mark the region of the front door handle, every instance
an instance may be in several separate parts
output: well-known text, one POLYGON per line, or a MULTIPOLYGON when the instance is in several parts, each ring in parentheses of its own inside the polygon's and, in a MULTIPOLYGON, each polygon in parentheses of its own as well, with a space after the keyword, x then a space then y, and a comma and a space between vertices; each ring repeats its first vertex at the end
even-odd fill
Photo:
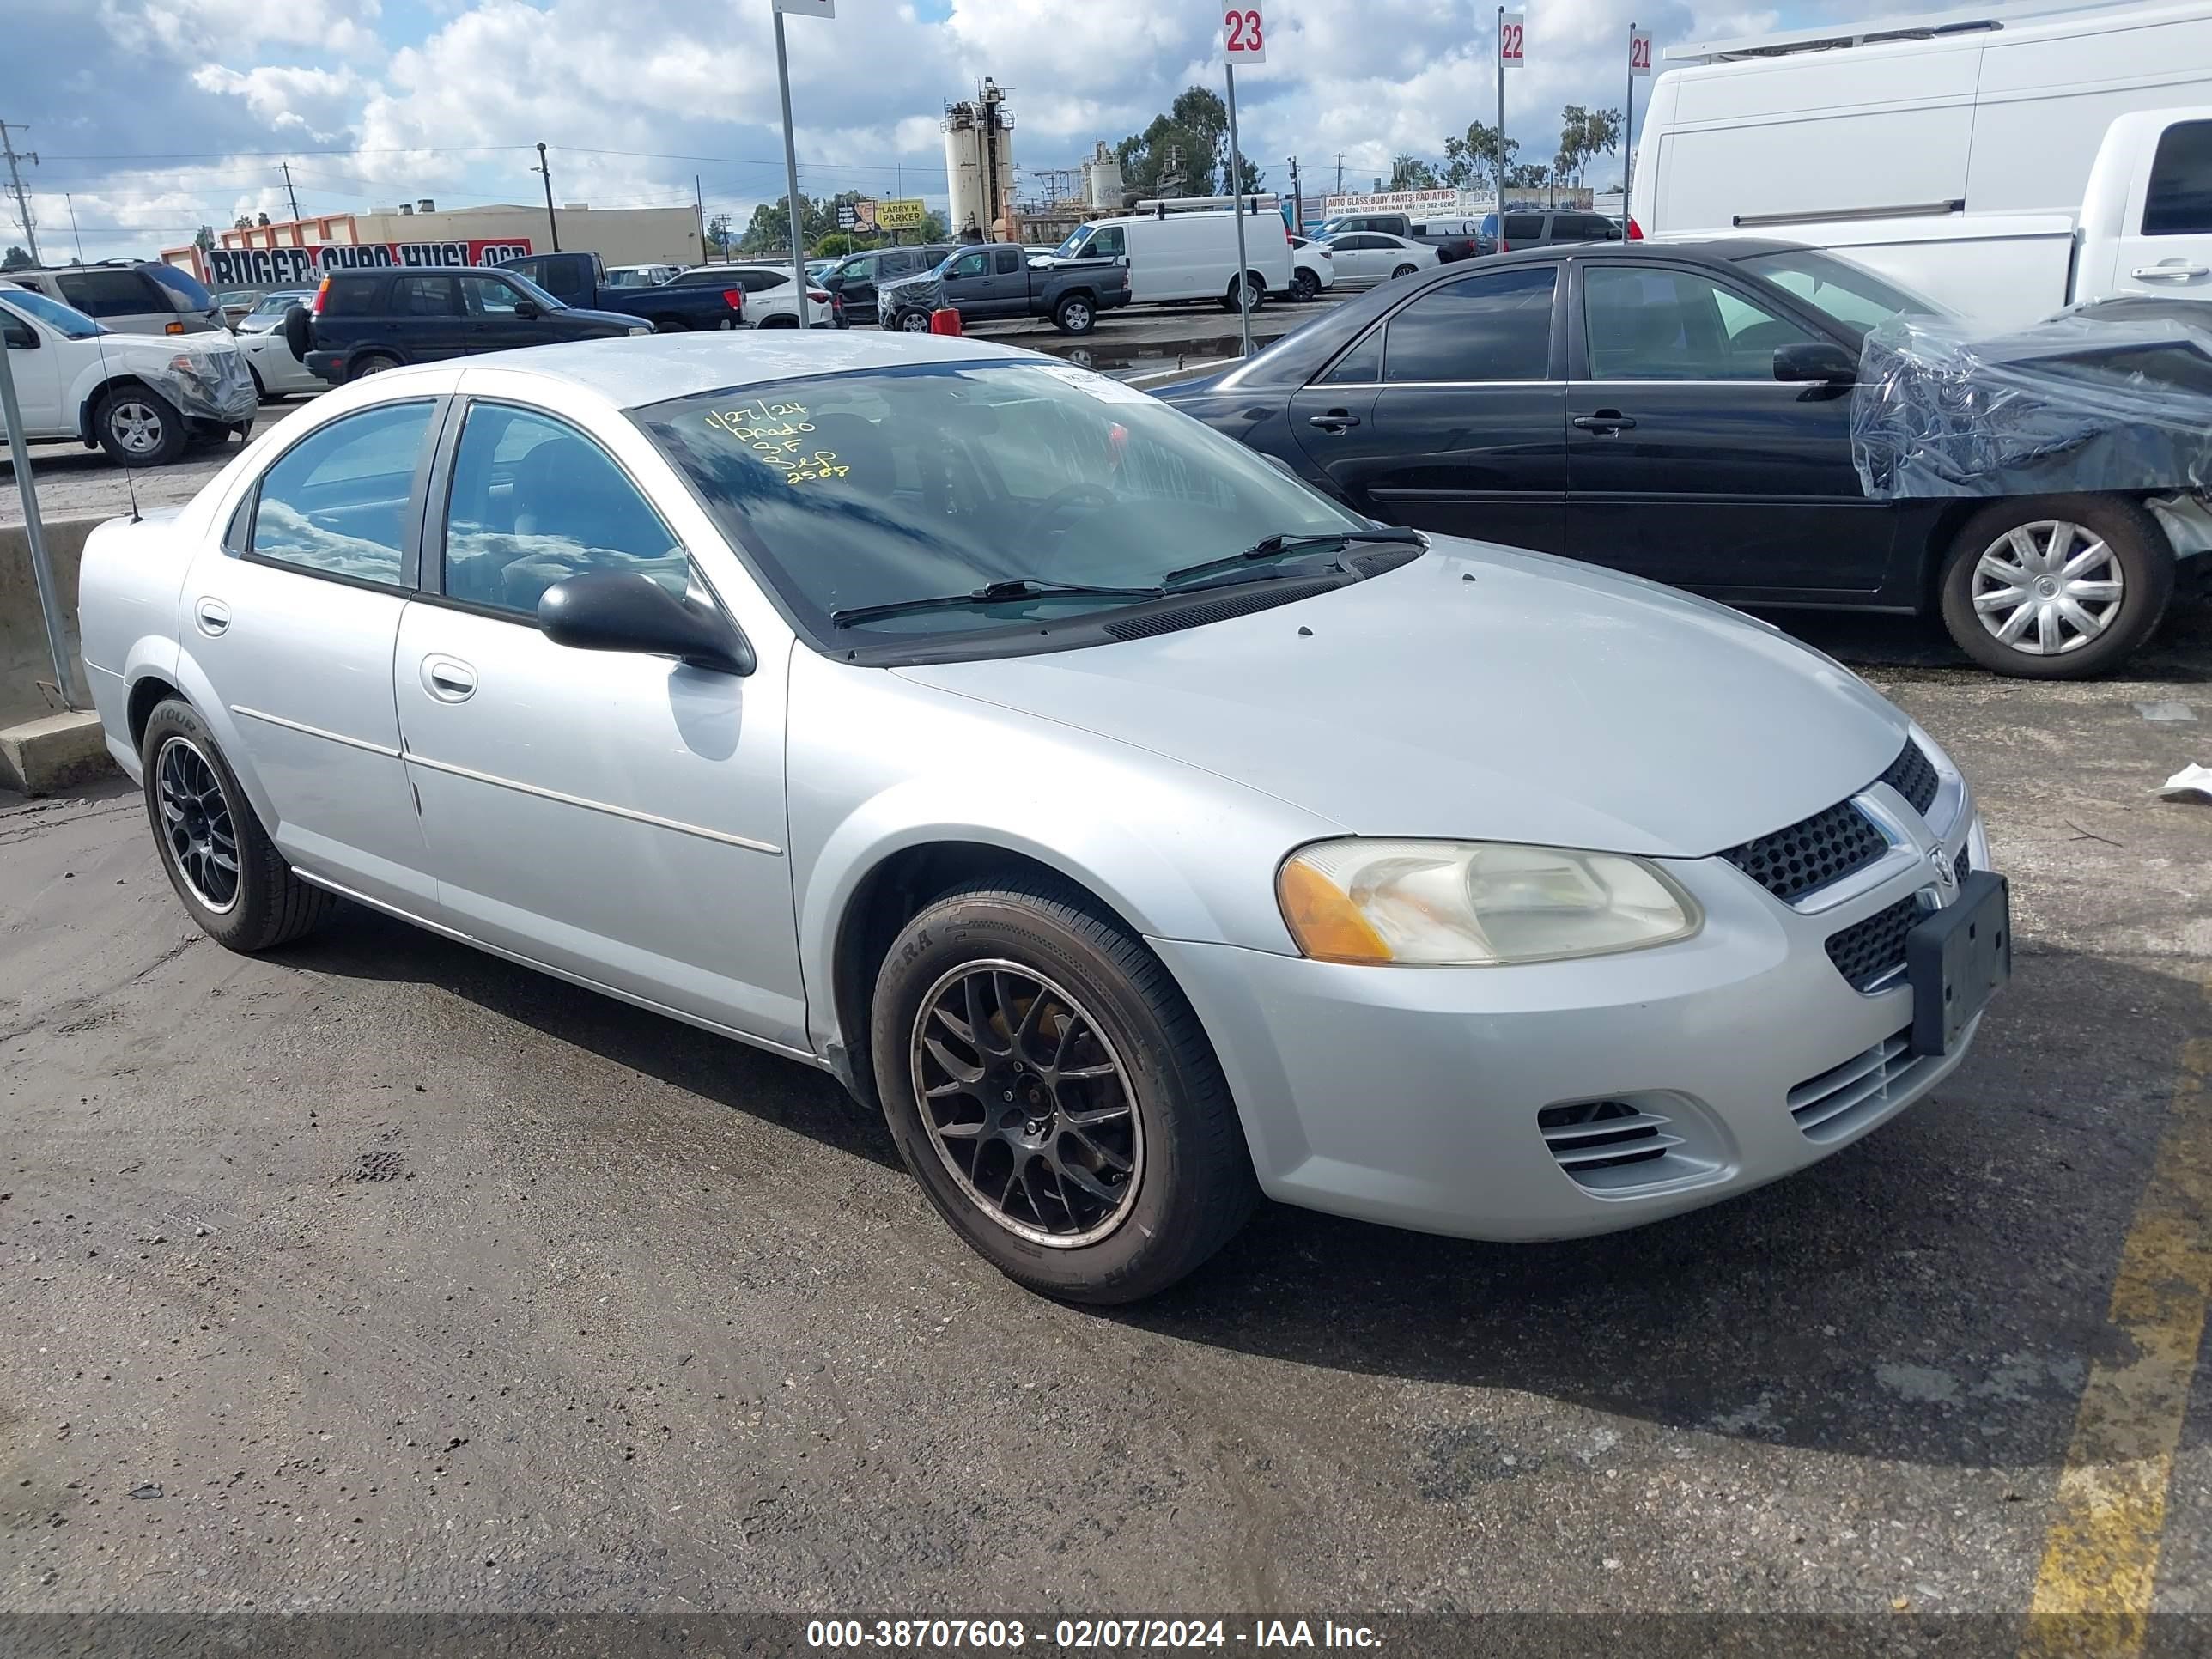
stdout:
POLYGON ((459 702, 465 700, 474 693, 477 684, 476 672, 470 665, 448 656, 433 655, 424 658, 422 665, 422 679, 427 691, 435 699, 447 702, 459 702))
POLYGON ((2189 280, 2212 274, 2212 268, 2192 263, 2168 262, 2154 265, 2135 268, 2130 274, 2137 280, 2189 280))
POLYGON ((203 634, 211 637, 222 635, 227 630, 231 620, 231 611, 225 603, 213 597, 201 597, 195 604, 194 615, 197 626, 203 634))
POLYGON ((1571 423, 1578 429, 1607 434, 1635 428, 1637 422, 1614 410, 1601 410, 1589 416, 1575 417, 1571 423))
POLYGON ((1310 417, 1309 424, 1316 428, 1332 433, 1337 433, 1361 424, 1360 417, 1343 409, 1330 410, 1323 414, 1310 417))

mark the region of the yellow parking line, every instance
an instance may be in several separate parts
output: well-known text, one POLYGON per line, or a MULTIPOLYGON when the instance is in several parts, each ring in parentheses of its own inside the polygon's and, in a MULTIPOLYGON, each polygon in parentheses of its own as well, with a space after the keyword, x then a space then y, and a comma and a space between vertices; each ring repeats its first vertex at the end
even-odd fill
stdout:
POLYGON ((2023 1659, 2063 1655, 2130 1659, 2142 1650, 2154 1597, 2168 1486, 2189 1401, 2212 1285, 2212 1040, 2185 1043, 2171 1109, 2150 1176, 2124 1241, 2107 1318, 2125 1357, 2092 1366, 2059 1481, 2033 1599, 2023 1659))

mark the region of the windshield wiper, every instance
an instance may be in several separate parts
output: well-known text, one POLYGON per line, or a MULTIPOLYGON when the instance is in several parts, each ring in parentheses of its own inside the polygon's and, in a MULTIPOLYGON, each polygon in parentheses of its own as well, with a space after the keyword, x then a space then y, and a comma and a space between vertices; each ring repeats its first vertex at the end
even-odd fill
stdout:
POLYGON ((839 628, 875 618, 920 611, 955 608, 975 605, 1071 595, 1140 599, 1163 598, 1165 589, 1160 586, 1101 586, 1018 578, 995 580, 969 592, 916 598, 831 611, 830 623, 839 628))
POLYGON ((1162 580, 1164 586, 1172 586, 1186 580, 1312 548, 1355 543, 1379 543, 1424 544, 1424 537, 1418 532, 1406 526, 1292 535, 1271 535, 1241 552, 1171 570, 1162 580))

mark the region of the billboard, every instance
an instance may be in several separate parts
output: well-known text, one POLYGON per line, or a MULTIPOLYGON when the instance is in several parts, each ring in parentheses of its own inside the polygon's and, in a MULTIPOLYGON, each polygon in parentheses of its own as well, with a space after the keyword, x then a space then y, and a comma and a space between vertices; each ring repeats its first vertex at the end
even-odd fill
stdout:
POLYGON ((311 286, 328 270, 368 268, 471 265, 491 267, 532 252, 529 238, 434 241, 327 245, 307 248, 218 248, 202 251, 209 285, 215 289, 311 286))
POLYGON ((926 210, 921 198, 891 198, 876 202, 876 222, 882 228, 889 230, 910 230, 920 226, 926 210))
POLYGON ((1474 198, 1451 188, 1329 195, 1324 200, 1323 211, 1328 218, 1352 213, 1403 212, 1410 215, 1430 214, 1449 214, 1463 210, 1474 198))

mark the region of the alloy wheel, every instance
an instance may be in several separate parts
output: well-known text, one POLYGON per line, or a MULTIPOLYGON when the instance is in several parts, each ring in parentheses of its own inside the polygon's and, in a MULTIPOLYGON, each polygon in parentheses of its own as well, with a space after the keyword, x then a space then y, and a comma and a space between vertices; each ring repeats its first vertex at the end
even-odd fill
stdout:
POLYGON ((1121 1060, 1097 1021, 1063 987, 1018 963, 993 959, 962 963, 939 979, 921 1000, 910 1044, 911 1079, 926 1129, 940 1160, 975 1207, 1012 1233, 1038 1244, 1066 1249, 1091 1244, 1108 1236, 1127 1218, 1143 1177, 1144 1138, 1133 1090, 1121 1060))
POLYGON ((1089 307, 1080 301, 1072 301, 1064 307, 1063 316, 1067 326, 1074 331, 1082 332, 1091 325, 1091 315, 1089 307))
POLYGON ((2125 603, 2124 576, 2119 562, 2107 543, 2084 526, 2069 520, 2042 520, 2014 527, 1988 546, 1977 559, 1971 592, 1972 605, 1984 629, 2001 644, 2027 655, 2054 656, 2083 648, 2104 635, 2125 603))
POLYGON ((125 399, 114 404, 108 416, 109 428, 119 447, 133 455, 147 455, 158 452, 165 440, 161 413, 148 404, 136 399, 125 399))
POLYGON ((239 898, 239 864, 237 835, 230 807, 220 781, 206 756, 187 738, 171 737, 161 746, 155 763, 156 789, 165 846, 175 870, 197 900, 209 911, 220 915, 231 910, 239 898))

